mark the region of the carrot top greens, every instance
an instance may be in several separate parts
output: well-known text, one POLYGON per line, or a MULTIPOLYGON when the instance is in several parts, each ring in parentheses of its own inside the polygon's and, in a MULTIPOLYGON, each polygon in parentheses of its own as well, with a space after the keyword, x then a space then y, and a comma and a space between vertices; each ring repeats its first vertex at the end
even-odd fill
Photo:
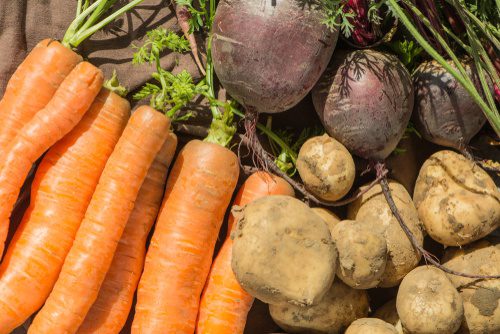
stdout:
POLYGON ((78 0, 75 20, 71 23, 61 43, 67 47, 74 48, 78 47, 83 41, 102 28, 114 20, 119 16, 133 8, 145 0, 134 0, 125 5, 101 20, 101 18, 118 0, 97 0, 93 1, 89 0, 78 0))

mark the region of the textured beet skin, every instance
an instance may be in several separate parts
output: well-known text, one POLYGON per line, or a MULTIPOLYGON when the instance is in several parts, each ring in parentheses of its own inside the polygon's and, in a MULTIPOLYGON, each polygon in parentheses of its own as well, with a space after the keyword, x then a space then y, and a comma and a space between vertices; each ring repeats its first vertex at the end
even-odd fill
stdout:
POLYGON ((212 30, 213 34, 212 53, 214 68, 218 78, 230 95, 246 107, 261 113, 275 113, 284 111, 294 106, 307 95, 319 78, 329 62, 338 38, 338 31, 332 32, 321 22, 323 15, 316 9, 306 6, 302 8, 300 0, 221 0, 217 8, 212 30))
POLYGON ((360 157, 371 160, 383 160, 395 149, 403 134, 411 116, 414 98, 412 82, 409 73, 404 66, 395 56, 370 50, 359 50, 351 52, 336 52, 333 59, 332 63, 312 91, 313 102, 316 110, 327 132, 347 147, 349 151, 360 157))
MULTIPOLYGON (((474 101, 462 85, 436 61, 429 61, 421 64, 414 73, 415 105, 413 120, 418 130, 424 138, 439 145, 456 148, 461 148, 469 143, 472 137, 476 135, 486 122, 486 118, 481 109, 474 101)), ((464 67, 479 92, 482 92, 481 84, 474 68, 469 63, 463 63, 464 67)))

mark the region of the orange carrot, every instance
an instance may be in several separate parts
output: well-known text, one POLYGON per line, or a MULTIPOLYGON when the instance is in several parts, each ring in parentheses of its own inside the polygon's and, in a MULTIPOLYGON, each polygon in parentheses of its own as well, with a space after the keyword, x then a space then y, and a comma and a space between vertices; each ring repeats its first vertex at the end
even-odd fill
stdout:
POLYGON ((102 87, 103 79, 102 73, 99 69, 87 62, 80 62, 64 80, 44 109, 40 110, 19 132, 6 149, 2 166, 0 170, 0 197, 2 201, 0 205, 0 254, 3 253, 5 240, 7 236, 10 216, 21 188, 34 162, 49 148, 73 129, 81 119, 90 106, 102 87))
MULTIPOLYGON (((243 334, 248 313, 253 303, 254 298, 243 290, 236 279, 231 267, 232 249, 232 240, 228 237, 225 241, 214 262, 202 296, 198 318, 196 333, 201 334, 243 334)), ((263 172, 256 172, 249 177, 240 189, 233 205, 243 206, 259 198, 269 195, 285 195, 294 196, 293 188, 283 179, 263 172)), ((229 220, 228 236, 235 218, 231 214, 229 220)))
POLYGON ((237 182, 239 171, 238 159, 234 153, 218 144, 193 140, 188 143, 179 154, 167 183, 166 193, 147 255, 143 274, 139 283, 136 310, 131 333, 194 334, 201 293, 210 269, 216 240, 228 205, 237 182))
POLYGON ((124 325, 131 309, 134 295, 143 268, 146 251, 146 239, 157 216, 162 201, 168 169, 175 153, 177 142, 175 134, 171 132, 150 168, 136 200, 134 209, 131 214, 116 250, 111 266, 101 287, 97 298, 79 329, 78 333, 84 333, 115 334, 120 332, 124 325))
POLYGON ((8 82, 4 96, 0 101, 0 159, 2 159, 3 153, 10 142, 14 139, 21 128, 32 119, 35 114, 46 106, 58 88, 70 71, 83 59, 77 54, 57 41, 46 39, 38 43, 16 70, 8 82))
POLYGON ((0 334, 8 334, 42 306, 53 286, 79 227, 103 169, 124 128, 130 113, 129 102, 103 88, 90 109, 79 124, 66 136, 47 152, 40 165, 33 182, 30 205, 9 247, 5 258, 0 267, 0 334))
POLYGON ((75 333, 78 329, 96 298, 100 287, 110 266, 119 241, 132 210, 140 188, 154 159, 168 136, 170 123, 168 118, 149 107, 140 107, 133 114, 114 150, 107 162, 71 248, 65 260, 58 279, 45 304, 35 318, 27 333, 75 333))

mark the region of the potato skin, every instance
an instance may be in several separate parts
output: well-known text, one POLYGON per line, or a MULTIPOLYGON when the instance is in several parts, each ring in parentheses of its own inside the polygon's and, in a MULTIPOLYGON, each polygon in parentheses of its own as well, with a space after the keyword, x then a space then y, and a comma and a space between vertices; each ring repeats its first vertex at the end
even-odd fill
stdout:
MULTIPOLYGON (((500 333, 500 279, 488 280, 480 281, 452 275, 448 275, 448 277, 456 288, 460 287, 460 294, 462 297, 464 305, 464 320, 458 332, 456 333, 466 334, 500 333)), ((467 273, 483 275, 496 275, 500 274, 500 238, 487 238, 461 248, 448 248, 445 253, 442 264, 451 269, 467 273)))
POLYGON ((429 266, 423 266, 413 269, 403 280, 399 288, 396 303, 397 312, 400 317, 403 327, 409 334, 453 334, 458 330, 462 321, 464 312, 462 298, 444 272, 435 267, 429 266))
POLYGON ((352 289, 339 280, 335 280, 330 289, 321 301, 316 305, 305 307, 284 304, 278 305, 270 305, 269 307, 272 318, 282 329, 289 333, 320 334, 334 334, 341 333, 356 319, 368 316, 369 306, 367 291, 352 289))
POLYGON ((218 4, 212 28, 213 37, 212 52, 214 68, 218 78, 228 93, 245 106, 260 113, 275 113, 284 111, 292 107, 305 97, 312 88, 326 67, 331 57, 338 38, 338 31, 331 32, 322 22, 323 13, 314 6, 301 6, 297 0, 264 1, 242 0, 221 0, 218 4))
POLYGON ((328 290, 334 278, 337 253, 326 223, 305 204, 299 200, 288 196, 273 195, 259 199, 245 206, 236 227, 231 236, 233 240, 233 247, 232 268, 241 286, 249 293, 255 297, 267 303, 289 303, 304 306, 313 304, 319 301, 328 290))
POLYGON ((347 329, 345 334, 368 334, 366 333, 375 334, 398 334, 398 332, 394 326, 386 322, 379 319, 373 318, 362 318, 353 322, 347 329))
POLYGON ((345 196, 349 191, 354 183, 355 175, 355 166, 353 158, 347 149, 340 143, 326 134, 322 136, 318 136, 308 139, 302 146, 299 152, 296 167, 307 189, 322 200, 331 201, 337 200, 345 196))
MULTIPOLYGON (((386 241, 388 254, 386 266, 379 287, 392 287, 398 285, 405 275, 417 266, 420 259, 420 254, 416 252, 408 238, 393 215, 386 201, 381 189, 380 185, 376 185, 348 207, 348 219, 369 222, 372 230, 377 230, 384 236, 386 241)), ((397 207, 406 224, 422 246, 423 241, 423 235, 417 213, 410 196, 404 187, 400 184, 391 180, 388 184, 397 207)))
POLYGON ((451 151, 439 151, 431 156, 423 165, 418 176, 413 197, 420 219, 423 223, 428 234, 435 240, 447 246, 454 246, 465 245, 484 237, 500 226, 500 193, 490 176, 476 164, 461 155, 451 151))
POLYGON ((380 319, 394 326, 398 334, 406 334, 402 327, 401 321, 397 312, 396 305, 396 299, 392 299, 377 309, 373 315, 374 318, 380 319))
MULTIPOLYGON (((486 122, 486 118, 481 109, 474 101, 469 94, 457 80, 436 61, 432 60, 422 63, 416 70, 413 76, 415 91, 415 107, 413 115, 413 120, 418 130, 425 139, 437 144, 449 147, 458 148, 469 143, 472 137, 476 135, 486 122)), ((482 91, 480 81, 475 69, 469 61, 462 65, 480 93, 482 91)), ((449 60, 450 65, 455 68, 453 61, 449 60)))
POLYGON ((403 64, 393 55, 382 53, 372 50, 358 50, 350 52, 336 52, 332 62, 312 91, 312 96, 315 109, 328 133, 347 147, 349 151, 358 156, 366 159, 383 160, 395 149, 404 132, 412 113, 414 96, 413 87, 409 73, 403 64))
POLYGON ((337 275, 342 281, 351 287, 357 289, 367 289, 376 287, 379 283, 385 270, 387 259, 387 243, 381 231, 372 229, 369 223, 349 220, 345 220, 336 225, 332 231, 332 236, 338 252, 337 275))
POLYGON ((333 229, 341 220, 337 215, 330 211, 324 208, 316 207, 311 209, 313 212, 320 216, 327 225, 331 232, 333 229))

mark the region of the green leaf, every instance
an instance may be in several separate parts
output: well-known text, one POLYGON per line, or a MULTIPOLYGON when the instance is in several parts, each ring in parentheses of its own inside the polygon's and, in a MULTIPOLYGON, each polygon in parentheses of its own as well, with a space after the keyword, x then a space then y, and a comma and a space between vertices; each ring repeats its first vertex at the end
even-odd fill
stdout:
POLYGON ((172 31, 167 31, 164 27, 160 27, 147 32, 146 39, 141 47, 134 46, 132 47, 136 50, 133 56, 133 64, 154 63, 156 59, 159 59, 160 55, 164 50, 168 49, 174 52, 186 52, 190 50, 189 43, 184 36, 180 36, 172 31))

